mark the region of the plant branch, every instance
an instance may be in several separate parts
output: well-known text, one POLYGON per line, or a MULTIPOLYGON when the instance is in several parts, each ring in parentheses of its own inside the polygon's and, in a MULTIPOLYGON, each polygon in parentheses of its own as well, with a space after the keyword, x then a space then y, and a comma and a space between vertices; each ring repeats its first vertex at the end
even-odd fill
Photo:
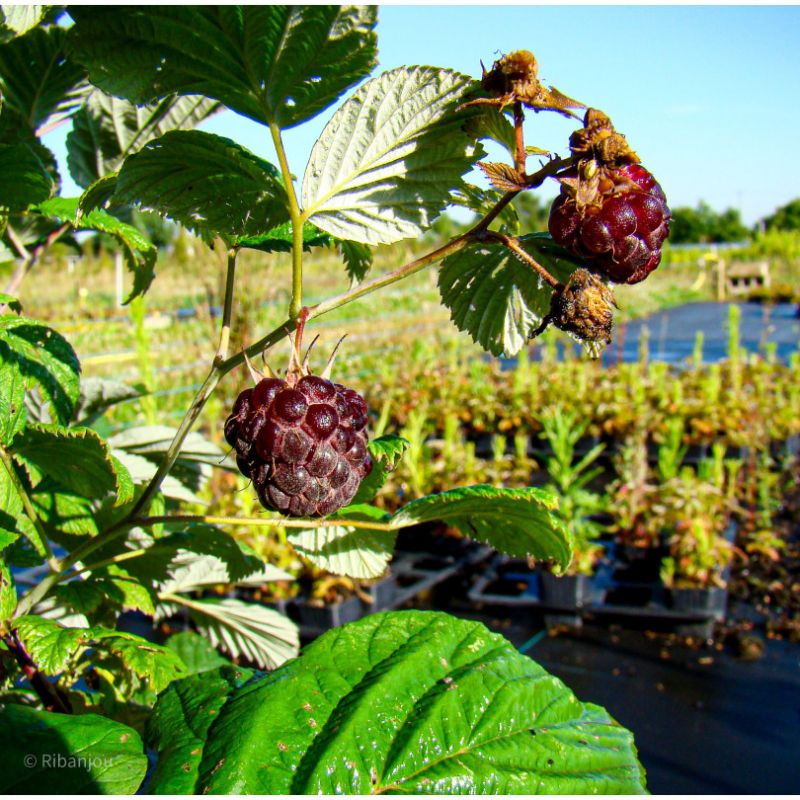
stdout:
POLYGON ((559 290, 563 288, 561 283, 554 277, 528 253, 522 247, 516 237, 511 237, 501 233, 493 231, 488 231, 483 234, 484 238, 493 239, 499 242, 514 253, 519 259, 530 266, 549 284, 555 289, 559 290))
POLYGON ((54 556, 50 547, 45 530, 29 496, 26 488, 17 474, 11 455, 4 447, 0 446, 0 458, 21 501, 26 515, 33 525, 39 537, 47 558, 48 564, 53 571, 59 571, 60 567, 58 561, 54 556))
POLYGON ((227 355, 229 345, 232 314, 233 294, 235 277, 236 263, 238 252, 238 248, 232 248, 228 251, 227 258, 226 285, 225 290, 222 323, 218 348, 214 361, 215 366, 223 362, 227 355))
POLYGON ((295 519, 256 517, 249 518, 201 515, 185 515, 177 514, 148 517, 139 517, 132 521, 135 525, 143 527, 165 523, 203 523, 221 525, 257 527, 279 527, 303 529, 337 526, 345 526, 368 530, 382 531, 386 532, 396 530, 390 524, 364 520, 350 519, 295 519))
POLYGON ((524 119, 524 115, 521 101, 515 101, 513 108, 515 135, 515 155, 514 157, 516 172, 521 175, 525 174, 527 155, 525 148, 523 127, 524 119))
POLYGON ((302 266, 303 244, 303 221, 293 182, 293 177, 289 167, 281 135, 280 129, 276 123, 270 122, 269 127, 277 154, 288 198, 290 218, 292 227, 292 293, 289 309, 289 317, 294 320, 299 316, 302 306, 302 266))

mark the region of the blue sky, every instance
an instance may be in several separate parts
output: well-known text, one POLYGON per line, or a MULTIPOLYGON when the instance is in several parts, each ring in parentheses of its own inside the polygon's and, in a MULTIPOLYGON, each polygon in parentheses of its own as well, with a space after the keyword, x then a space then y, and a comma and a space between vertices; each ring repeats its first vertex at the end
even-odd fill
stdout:
MULTIPOLYGON (((703 198, 719 211, 730 206, 740 208, 745 222, 751 224, 800 194, 800 162, 795 144, 800 140, 800 8, 786 6, 506 6, 485 4, 436 6, 396 5, 379 7, 379 71, 406 64, 432 64, 479 76, 481 58, 488 67, 501 53, 528 48, 538 57, 542 81, 581 101, 606 111, 661 183, 672 206, 693 206, 703 198)), ((275 159, 267 130, 228 111, 202 125, 203 129, 230 137, 266 158, 275 159)), ((526 142, 564 153, 573 122, 557 115, 529 113, 526 123, 526 142)), ((301 177, 309 151, 332 111, 326 111, 312 121, 284 134, 291 167, 301 177)), ((48 135, 46 140, 62 159, 64 130, 48 135)), ((64 193, 75 191, 68 183, 64 193)), ((555 184, 546 193, 555 195, 555 184)))

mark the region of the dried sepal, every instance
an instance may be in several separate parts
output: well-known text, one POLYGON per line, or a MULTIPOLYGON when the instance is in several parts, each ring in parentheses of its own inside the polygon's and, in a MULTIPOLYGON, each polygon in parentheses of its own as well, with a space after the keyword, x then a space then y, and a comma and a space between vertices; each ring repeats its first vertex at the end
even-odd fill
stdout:
POLYGON ((513 166, 503 163, 478 162, 478 166, 483 172, 495 188, 502 192, 510 192, 522 190, 526 188, 525 178, 519 174, 513 166))
POLYGON ((553 324, 562 331, 572 334, 582 341, 606 344, 611 341, 614 310, 617 306, 612 290, 599 278, 584 268, 579 268, 571 276, 568 282, 561 290, 554 292, 549 315, 553 324))

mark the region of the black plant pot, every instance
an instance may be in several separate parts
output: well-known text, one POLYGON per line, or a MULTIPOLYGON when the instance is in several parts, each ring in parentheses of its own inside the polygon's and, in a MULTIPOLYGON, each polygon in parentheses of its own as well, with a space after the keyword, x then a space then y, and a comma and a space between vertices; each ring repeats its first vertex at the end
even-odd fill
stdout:
POLYGON ((315 631, 323 631, 356 621, 363 616, 363 605, 356 595, 343 601, 323 606, 314 605, 304 600, 298 601, 294 606, 300 626, 315 631))
POLYGON ((568 575, 559 577, 547 572, 542 572, 540 578, 542 605, 561 610, 565 613, 545 613, 545 624, 549 627, 564 625, 577 628, 582 626, 582 618, 579 611, 591 598, 591 584, 590 577, 585 575, 568 575))
POLYGON ((590 577, 586 575, 574 575, 556 576, 548 572, 542 572, 540 578, 541 582, 542 602, 546 605, 562 609, 572 609, 581 607, 591 598, 591 586, 590 577))

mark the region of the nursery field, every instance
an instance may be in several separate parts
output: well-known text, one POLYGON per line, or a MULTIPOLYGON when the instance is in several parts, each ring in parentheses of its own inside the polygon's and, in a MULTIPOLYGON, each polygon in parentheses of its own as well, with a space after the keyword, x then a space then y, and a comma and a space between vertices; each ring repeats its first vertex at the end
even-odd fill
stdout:
MULTIPOLYGON (((605 577, 604 594, 622 601, 595 605, 670 625, 671 592, 687 588, 758 596, 768 633, 798 636, 798 590, 784 563, 791 549, 790 496, 798 480, 796 453, 800 435, 799 328, 794 305, 718 304, 708 301, 708 293, 687 288, 695 269, 679 265, 665 267, 659 311, 647 317, 629 315, 617 323, 614 339, 600 360, 591 360, 565 334, 549 332, 510 361, 489 357, 453 326, 440 303, 433 277, 415 276, 379 300, 364 299, 323 317, 314 327, 320 338, 312 357, 322 363, 341 336, 346 335, 337 361, 340 379, 362 391, 370 408, 371 435, 398 434, 411 444, 377 501, 390 512, 406 501, 454 486, 486 483, 510 487, 545 486, 562 497, 562 512, 580 536, 576 575, 605 577), (645 568, 650 588, 626 588, 617 577, 645 568), (648 549, 651 563, 643 567, 636 559, 648 549), (697 302, 673 306, 682 293, 697 302), (633 561, 621 570, 612 565, 625 558, 633 561)), ((138 388, 140 393, 114 405, 96 424, 106 435, 124 436, 125 429, 180 419, 203 378, 216 339, 221 265, 214 254, 196 243, 195 252, 166 258, 147 302, 115 307, 112 260, 89 257, 67 269, 60 258, 42 265, 35 296, 20 294, 73 342, 86 378, 114 379, 138 388)), ((241 304, 234 307, 233 348, 245 346, 281 321, 285 299, 271 291, 277 272, 288 267, 282 255, 243 258, 241 304)), ((275 558, 298 577, 298 582, 276 590, 280 596, 306 591, 314 601, 335 601, 361 591, 357 580, 327 577, 287 549, 285 529, 239 529, 238 535, 275 558)), ((221 466, 198 485, 196 512, 226 517, 257 514, 257 501, 245 478, 231 470, 232 458, 220 456, 221 466)), ((249 379, 244 366, 224 381, 199 417, 197 430, 227 453, 222 431, 226 410, 249 379)), ((314 284, 330 292, 347 288, 340 266, 328 255, 310 260, 314 284)), ((289 359, 288 341, 273 348, 265 360, 278 372, 289 359)), ((636 312, 636 287, 620 287, 620 306, 636 312)), ((725 597, 719 596, 701 624, 724 617, 725 597)))

